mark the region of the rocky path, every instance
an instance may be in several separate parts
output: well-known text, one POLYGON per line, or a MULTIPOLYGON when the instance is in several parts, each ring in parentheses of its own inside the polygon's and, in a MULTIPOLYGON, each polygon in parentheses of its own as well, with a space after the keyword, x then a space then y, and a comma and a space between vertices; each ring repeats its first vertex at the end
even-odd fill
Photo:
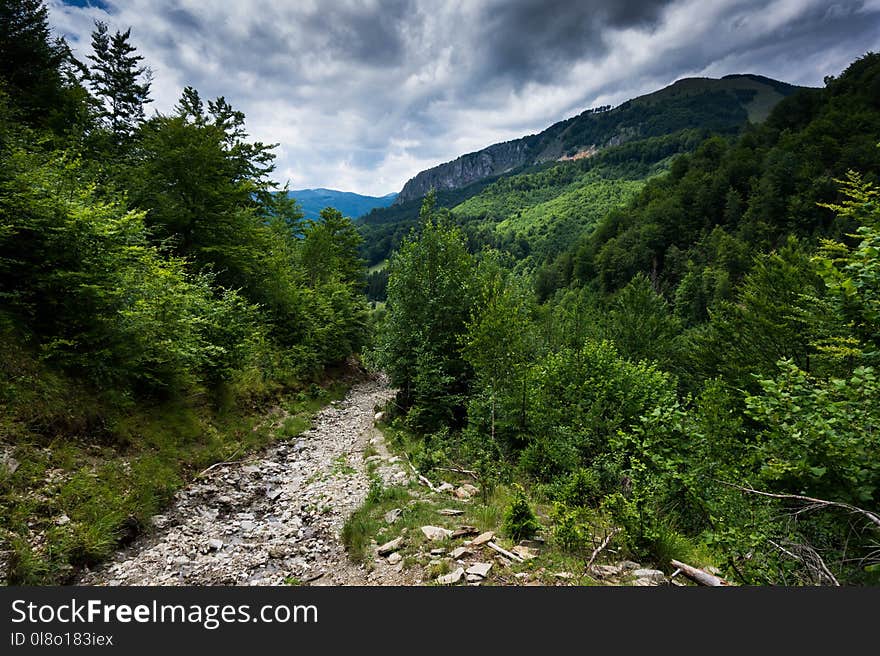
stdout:
POLYGON ((165 514, 154 517, 155 531, 123 551, 99 569, 86 574, 79 583, 87 585, 275 585, 308 581, 312 585, 408 585, 420 583, 413 572, 382 562, 369 570, 348 561, 339 536, 346 519, 361 503, 370 489, 363 454, 369 444, 379 455, 376 472, 387 485, 406 482, 410 474, 395 458, 389 458, 380 432, 373 425, 375 408, 393 396, 384 380, 372 380, 356 384, 344 399, 322 410, 314 419, 312 428, 290 442, 276 445, 245 461, 215 467, 180 492, 165 514))

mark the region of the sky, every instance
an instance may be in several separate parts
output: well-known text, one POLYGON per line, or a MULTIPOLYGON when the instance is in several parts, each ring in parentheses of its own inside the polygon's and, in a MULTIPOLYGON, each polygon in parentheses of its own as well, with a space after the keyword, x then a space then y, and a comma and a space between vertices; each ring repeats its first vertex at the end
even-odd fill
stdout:
POLYGON ((50 22, 57 35, 64 35, 81 60, 90 53, 90 35, 96 19, 109 23, 111 30, 132 28, 131 40, 153 72, 151 111, 171 112, 184 86, 194 86, 205 99, 221 96, 245 113, 251 138, 277 144, 275 180, 294 189, 324 187, 378 196, 397 191, 419 171, 495 143, 534 133, 592 106, 614 105, 663 87, 683 77, 752 73, 807 86, 822 86, 826 75, 837 75, 858 56, 880 49, 880 0, 361 0, 49 0, 50 22))

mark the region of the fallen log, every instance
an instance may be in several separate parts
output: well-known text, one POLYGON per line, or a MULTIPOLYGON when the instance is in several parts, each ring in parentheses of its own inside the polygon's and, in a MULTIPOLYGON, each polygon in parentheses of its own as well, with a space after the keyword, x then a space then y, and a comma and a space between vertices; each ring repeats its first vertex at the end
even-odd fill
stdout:
POLYGON ((715 587, 727 586, 732 585, 728 581, 697 568, 691 566, 676 560, 671 560, 671 564, 687 577, 697 583, 704 586, 715 587))

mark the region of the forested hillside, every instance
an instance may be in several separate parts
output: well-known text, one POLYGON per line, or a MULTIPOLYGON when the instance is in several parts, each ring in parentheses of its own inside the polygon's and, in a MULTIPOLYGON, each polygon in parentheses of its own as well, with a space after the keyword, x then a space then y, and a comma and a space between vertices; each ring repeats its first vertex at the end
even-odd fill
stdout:
POLYGON ((114 32, 97 22, 87 60, 77 61, 65 43, 49 33, 45 4, 30 0, 0 5, 0 340, 0 449, 0 532, 5 572, 11 582, 58 581, 95 562, 138 533, 187 476, 207 464, 231 457, 271 437, 250 415, 292 391, 300 392, 301 409, 314 402, 327 369, 342 365, 366 343, 367 321, 358 235, 350 221, 330 210, 319 223, 304 220, 298 208, 270 180, 274 146, 249 140, 243 115, 222 98, 204 99, 188 86, 171 113, 149 113, 152 77, 126 32, 114 32))
MULTIPOLYGON (((599 218, 613 208, 624 206, 650 177, 665 169, 674 155, 694 150, 710 134, 732 136, 751 122, 762 122, 776 104, 799 88, 757 76, 738 75, 721 79, 689 78, 611 109, 591 110, 513 143, 520 158, 502 163, 470 176, 446 176, 446 169, 472 155, 421 173, 406 185, 427 192, 426 180, 435 185, 437 207, 451 209, 456 221, 464 229, 473 248, 490 246, 510 253, 520 261, 523 268, 533 268, 555 258, 592 229, 599 218)), ((364 238, 363 255, 372 266, 384 261, 418 222, 420 202, 404 189, 394 205, 374 210, 357 222, 364 238)))
POLYGON ((407 434, 414 465, 424 472, 473 470, 483 490, 523 488, 507 511, 505 528, 516 540, 541 530, 558 549, 587 561, 605 535, 624 554, 668 568, 672 558, 716 569, 731 582, 749 584, 877 584, 880 525, 880 389, 876 375, 880 354, 880 146, 880 55, 868 53, 820 89, 801 91, 778 104, 764 124, 750 126, 740 137, 710 136, 692 153, 674 157, 668 172, 650 178, 631 200, 599 217, 594 230, 532 275, 505 252, 469 248, 468 231, 453 220, 461 214, 486 216, 494 225, 516 227, 554 202, 570 204, 569 216, 595 222, 576 191, 545 198, 541 176, 563 176, 562 167, 500 180, 448 213, 427 196, 418 225, 391 258, 384 329, 375 356, 400 389, 390 425, 407 434))

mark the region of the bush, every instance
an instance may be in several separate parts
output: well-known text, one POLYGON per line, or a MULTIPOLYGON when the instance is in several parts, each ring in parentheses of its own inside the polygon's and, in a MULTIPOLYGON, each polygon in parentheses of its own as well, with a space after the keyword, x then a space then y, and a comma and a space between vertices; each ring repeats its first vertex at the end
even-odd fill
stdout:
POLYGON ((515 493, 513 501, 505 512, 502 528, 507 535, 516 541, 533 537, 540 529, 540 525, 529 503, 524 490, 521 486, 515 485, 514 489, 515 493))

